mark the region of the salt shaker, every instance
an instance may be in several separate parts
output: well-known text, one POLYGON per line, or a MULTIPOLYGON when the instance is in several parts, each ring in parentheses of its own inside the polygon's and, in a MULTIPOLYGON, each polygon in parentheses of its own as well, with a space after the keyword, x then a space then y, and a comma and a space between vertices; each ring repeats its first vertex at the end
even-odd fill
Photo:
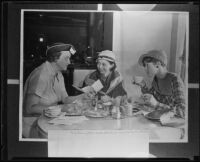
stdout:
POLYGON ((132 116, 133 114, 132 109, 133 111, 133 107, 132 104, 128 103, 126 106, 127 112, 127 116, 132 116))
POLYGON ((120 109, 121 108, 117 107, 117 119, 120 119, 121 117, 120 109))

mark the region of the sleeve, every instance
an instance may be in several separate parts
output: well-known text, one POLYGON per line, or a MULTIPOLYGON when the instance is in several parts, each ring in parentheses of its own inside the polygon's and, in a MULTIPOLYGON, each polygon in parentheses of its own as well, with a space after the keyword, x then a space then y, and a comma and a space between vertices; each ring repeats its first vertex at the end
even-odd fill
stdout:
POLYGON ((108 96, 115 98, 119 96, 122 96, 127 95, 126 89, 125 91, 123 84, 125 83, 123 81, 117 85, 112 91, 108 93, 108 96))
POLYGON ((64 78, 62 74, 59 74, 59 80, 60 84, 61 96, 63 102, 67 96, 68 98, 68 94, 66 90, 65 85, 64 78))
POLYGON ((95 74, 91 73, 89 74, 85 77, 85 78, 83 82, 83 87, 92 85, 95 81, 95 80, 90 78, 92 74, 93 75, 95 74))
POLYGON ((173 78, 172 83, 172 87, 174 102, 174 110, 176 115, 183 118, 185 117, 185 106, 186 108, 185 99, 185 87, 183 82, 179 76, 177 76, 173 78))
POLYGON ((35 73, 34 75, 33 73, 29 80, 27 92, 27 94, 36 94, 38 96, 42 97, 44 93, 45 89, 46 91, 47 84, 44 78, 39 74, 35 73))

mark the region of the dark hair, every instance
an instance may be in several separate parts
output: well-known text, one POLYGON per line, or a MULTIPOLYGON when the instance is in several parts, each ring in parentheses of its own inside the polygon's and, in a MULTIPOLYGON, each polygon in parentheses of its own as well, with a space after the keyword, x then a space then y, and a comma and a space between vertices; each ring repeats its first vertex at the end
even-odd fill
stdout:
POLYGON ((54 53, 48 53, 47 56, 47 61, 52 62, 54 62, 60 58, 61 52, 58 52, 54 53))
POLYGON ((158 63, 159 61, 163 67, 164 66, 166 65, 161 61, 155 58, 151 57, 144 57, 142 61, 143 66, 145 66, 145 62, 148 63, 152 62, 154 64, 158 63))
POLYGON ((107 61, 112 65, 113 63, 114 66, 109 70, 114 71, 116 68, 116 63, 115 62, 107 61))

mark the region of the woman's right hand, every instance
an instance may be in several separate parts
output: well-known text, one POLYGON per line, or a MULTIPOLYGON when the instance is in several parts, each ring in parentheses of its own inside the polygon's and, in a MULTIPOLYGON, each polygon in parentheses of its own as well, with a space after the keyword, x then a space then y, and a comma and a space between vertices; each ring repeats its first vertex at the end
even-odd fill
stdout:
POLYGON ((140 81, 142 82, 136 82, 133 78, 132 84, 139 85, 137 86, 144 87, 145 85, 146 84, 144 80, 140 81))
POLYGON ((44 113, 48 115, 57 115, 61 113, 62 107, 61 105, 53 105, 48 107, 47 106, 44 110, 44 113))
POLYGON ((145 103, 150 105, 154 107, 156 107, 158 104, 159 103, 152 94, 144 94, 140 97, 142 97, 145 103))
POLYGON ((89 86, 87 86, 83 88, 84 93, 85 91, 86 96, 90 97, 88 98, 93 98, 96 94, 96 93, 93 87, 89 86))
POLYGON ((104 103, 108 102, 112 100, 112 98, 107 95, 105 95, 101 97, 101 99, 103 102, 104 103))

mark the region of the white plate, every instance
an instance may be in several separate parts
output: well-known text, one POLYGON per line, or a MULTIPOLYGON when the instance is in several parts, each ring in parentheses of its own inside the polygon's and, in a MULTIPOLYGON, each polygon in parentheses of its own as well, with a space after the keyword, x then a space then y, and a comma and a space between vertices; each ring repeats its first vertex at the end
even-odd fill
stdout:
POLYGON ((82 113, 67 113, 64 115, 69 116, 82 116, 82 113))
POLYGON ((55 118, 60 116, 64 113, 62 111, 61 113, 57 115, 53 115, 45 113, 44 112, 44 116, 51 118, 55 118))
POLYGON ((104 115, 100 112, 96 111, 97 112, 93 111, 89 112, 91 111, 87 112, 85 112, 84 115, 88 117, 99 118, 103 118, 108 116, 109 115, 104 115))
POLYGON ((145 115, 145 117, 151 120, 160 120, 160 117, 152 117, 150 113, 149 113, 145 115), (149 114, 150 114, 150 115, 149 116, 149 114))
POLYGON ((99 118, 103 118, 107 116, 99 116, 92 114, 85 114, 86 117, 99 118))

